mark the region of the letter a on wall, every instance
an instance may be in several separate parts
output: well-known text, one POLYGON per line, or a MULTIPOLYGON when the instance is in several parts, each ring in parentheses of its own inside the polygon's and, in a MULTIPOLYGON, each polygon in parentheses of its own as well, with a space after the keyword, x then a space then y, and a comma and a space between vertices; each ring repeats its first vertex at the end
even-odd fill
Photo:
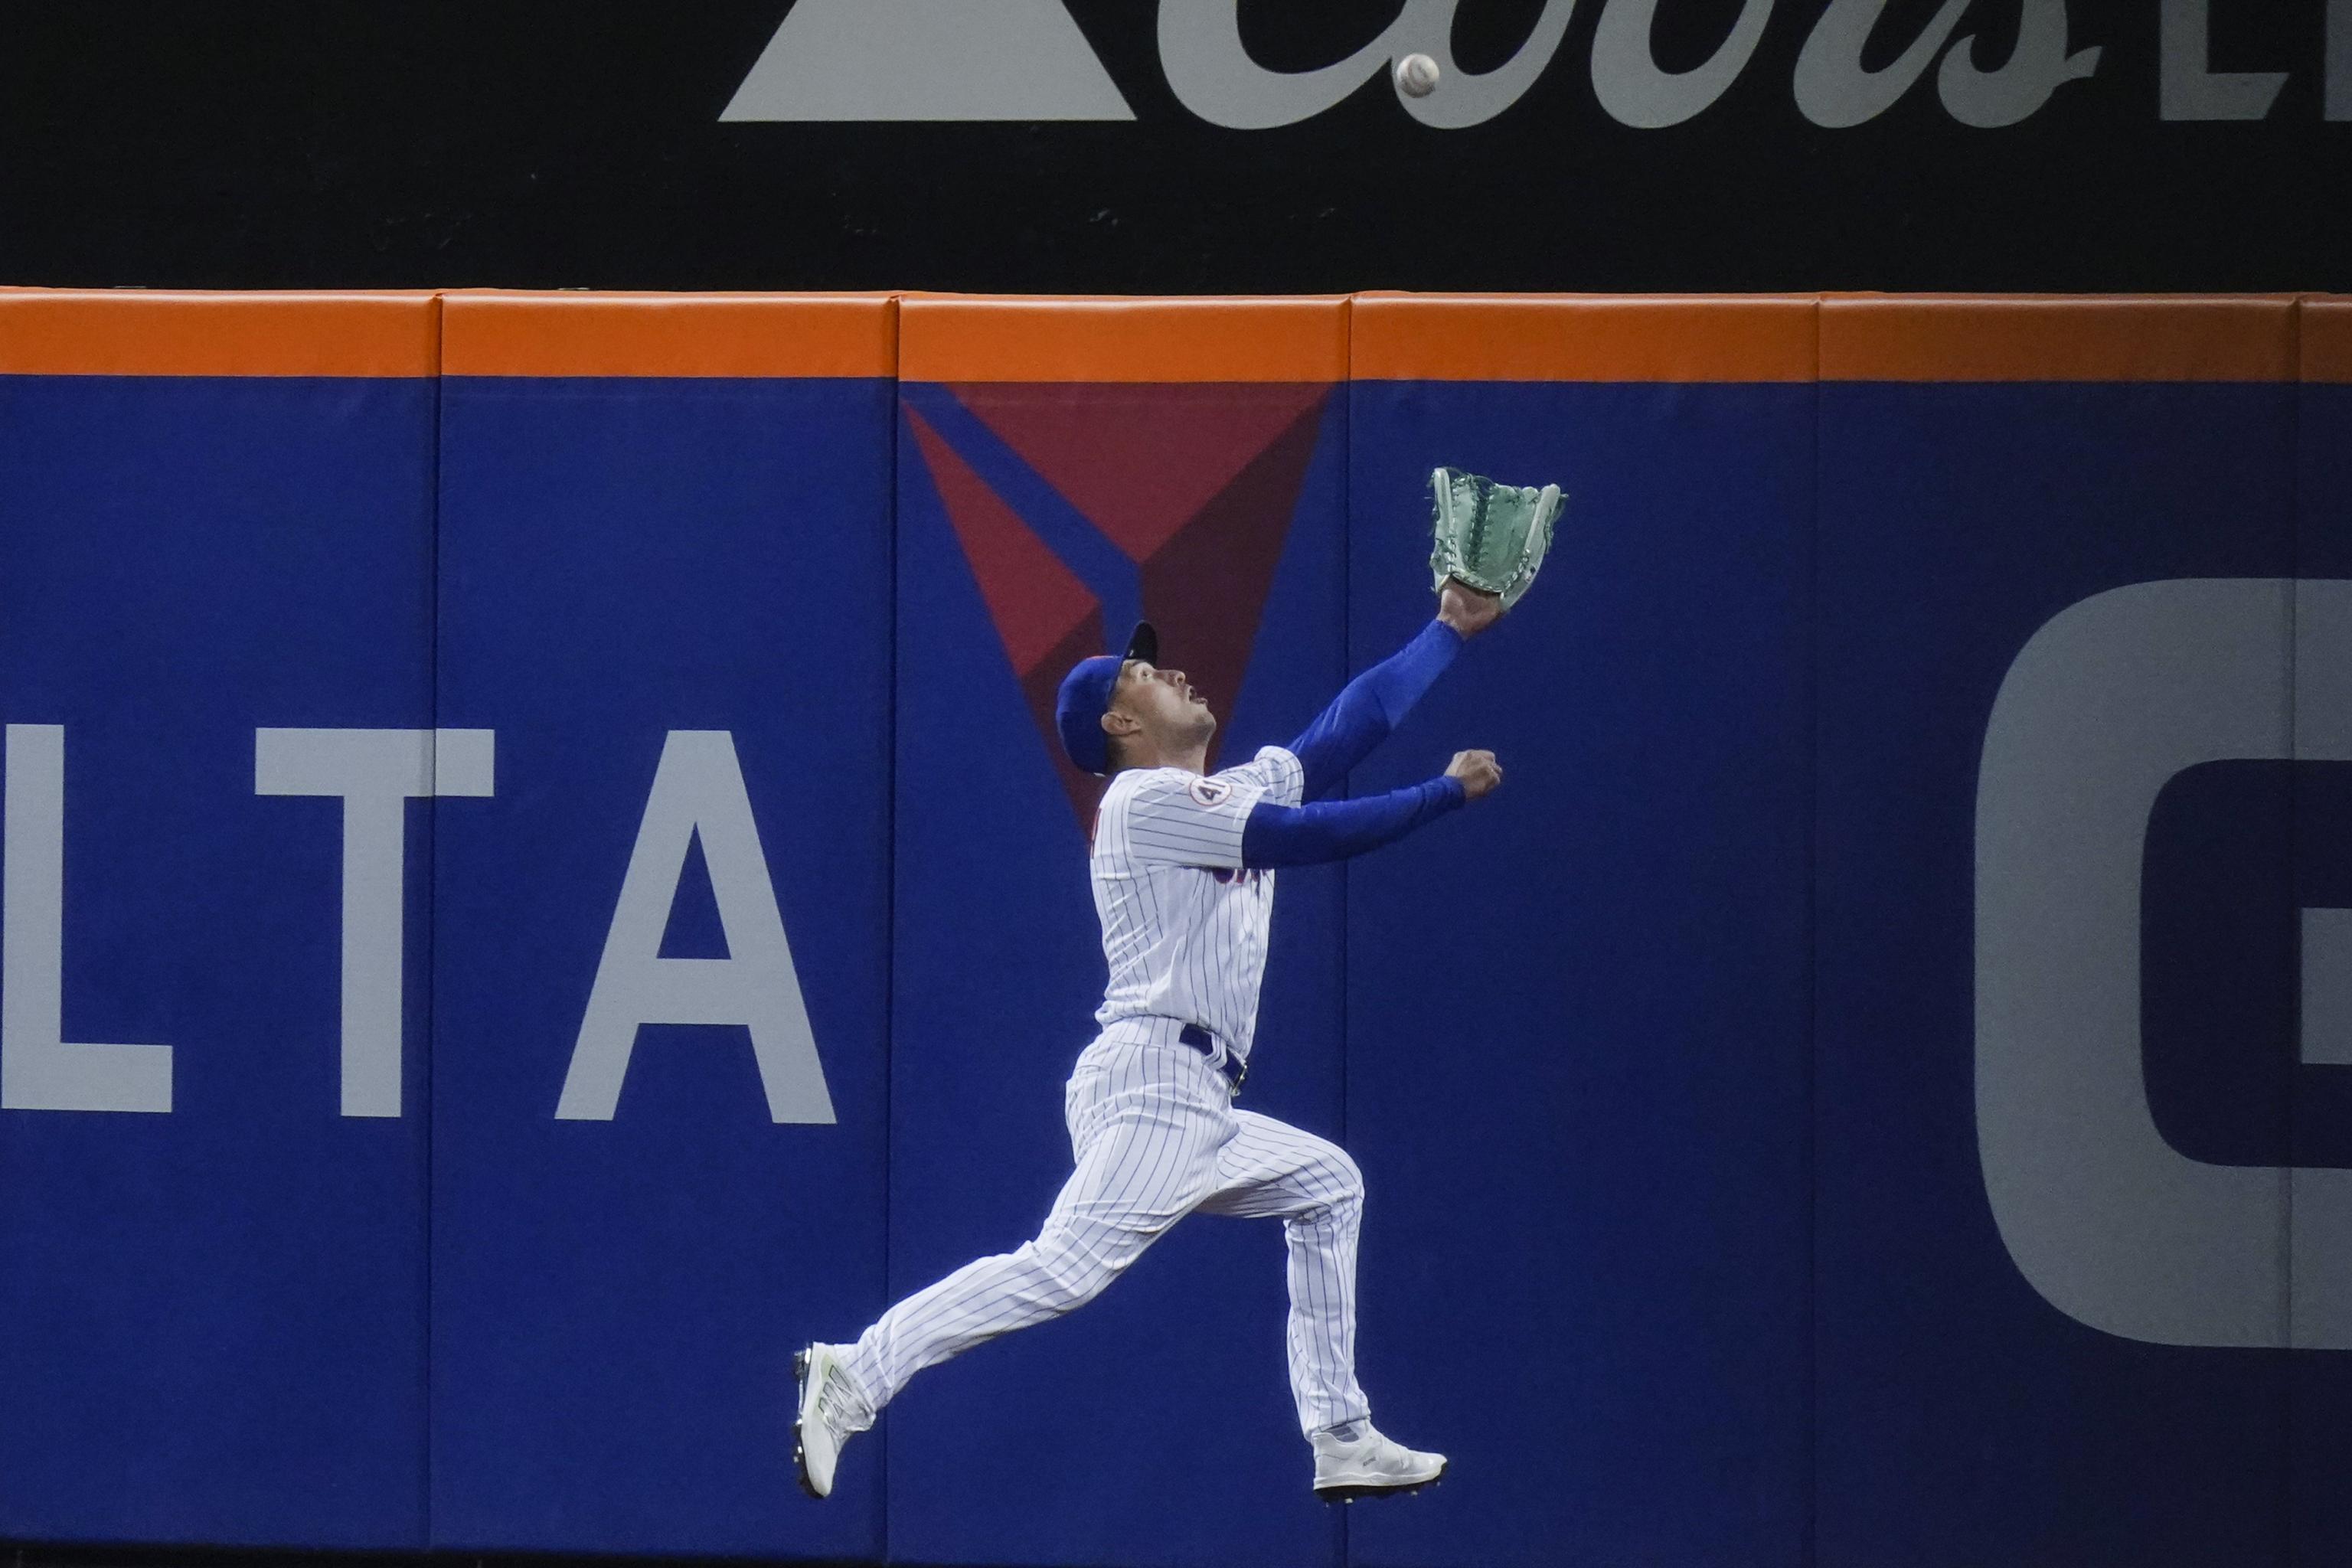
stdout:
POLYGON ((747 1025, 772 1121, 832 1124, 835 1118, 731 735, 724 731, 675 731, 667 737, 555 1114, 561 1120, 612 1120, 641 1024, 747 1025), (658 952, 690 847, 700 837, 729 958, 662 958, 658 952))

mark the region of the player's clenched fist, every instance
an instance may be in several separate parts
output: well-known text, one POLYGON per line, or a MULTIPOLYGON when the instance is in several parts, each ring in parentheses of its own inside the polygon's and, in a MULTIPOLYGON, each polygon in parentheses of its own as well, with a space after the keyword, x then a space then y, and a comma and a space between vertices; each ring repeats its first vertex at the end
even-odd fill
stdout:
POLYGON ((1502 781, 1502 772, 1492 752, 1483 750, 1471 750, 1456 752, 1445 772, 1446 776, 1459 779, 1463 784, 1466 800, 1475 801, 1497 787, 1502 781))

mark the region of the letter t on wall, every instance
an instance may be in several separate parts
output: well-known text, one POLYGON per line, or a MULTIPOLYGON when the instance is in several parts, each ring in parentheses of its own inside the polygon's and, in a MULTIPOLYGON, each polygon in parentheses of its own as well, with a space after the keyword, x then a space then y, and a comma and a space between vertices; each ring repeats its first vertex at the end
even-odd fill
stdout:
POLYGON ((490 796, 494 788, 494 731, 483 730, 261 729, 256 730, 256 794, 265 795, 339 796, 343 800, 341 971, 341 1110, 344 1116, 397 1117, 402 1114, 402 1003, 405 801, 437 795, 490 796))

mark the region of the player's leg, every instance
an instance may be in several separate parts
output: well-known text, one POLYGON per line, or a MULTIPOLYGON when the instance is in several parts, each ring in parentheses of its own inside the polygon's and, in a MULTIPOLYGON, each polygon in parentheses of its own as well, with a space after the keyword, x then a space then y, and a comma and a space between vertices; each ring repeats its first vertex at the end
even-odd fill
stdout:
POLYGON ((1218 1148, 1231 1136, 1230 1114, 1191 1049, 1175 1046, 1129 1047, 1081 1067, 1072 1079, 1067 1110, 1076 1165, 1036 1238, 1006 1254, 978 1259, 889 1309, 845 1357, 873 1413, 877 1413, 919 1373, 994 1338, 1068 1312, 1094 1298, 1168 1228, 1193 1208, 1215 1180, 1218 1148))
POLYGON ((1356 1310, 1355 1269, 1364 1197, 1361 1172, 1346 1152, 1328 1141, 1259 1113, 1235 1111, 1236 1134, 1218 1152, 1216 1186, 1201 1205, 1202 1212, 1238 1217, 1282 1218, 1288 1252, 1290 1374, 1303 1429, 1308 1433, 1363 1418, 1370 1409, 1354 1373, 1356 1310))
POLYGON ((1300 1423, 1317 1452, 1316 1490, 1331 1500, 1412 1489, 1437 1479, 1446 1464, 1444 1455, 1413 1451, 1381 1436, 1369 1420, 1369 1404, 1355 1375, 1356 1264, 1364 1198, 1362 1173, 1350 1156, 1328 1141, 1256 1112, 1236 1111, 1236 1133, 1218 1152, 1216 1187, 1200 1205, 1201 1212, 1240 1217, 1279 1217, 1284 1221, 1288 1254, 1290 1374, 1300 1423))

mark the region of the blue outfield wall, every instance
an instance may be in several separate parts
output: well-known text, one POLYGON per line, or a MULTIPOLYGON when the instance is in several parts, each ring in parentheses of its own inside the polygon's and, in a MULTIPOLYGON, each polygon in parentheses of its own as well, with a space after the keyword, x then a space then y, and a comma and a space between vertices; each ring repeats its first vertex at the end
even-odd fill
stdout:
POLYGON ((878 1470, 852 1469, 834 1508, 810 1510, 789 1484, 792 1341, 881 1308, 888 953, 889 385, 877 380, 451 377, 443 382, 438 693, 444 728, 496 727, 498 796, 445 808, 436 865, 432 1500, 435 1544, 483 1548, 875 1554, 882 1542, 878 1470), (783 967, 740 976, 769 994, 739 997, 712 961, 764 965, 760 931, 780 917, 791 946, 783 967))
MULTIPOLYGON (((5 1109, 0 1122, 0 1529, 13 1538, 404 1545, 425 1536, 427 995, 421 983, 394 996, 396 1117, 339 1115, 343 812, 333 797, 257 794, 257 730, 332 726, 431 734, 434 382, 415 377, 354 380, 0 376, 0 705, 6 725, 5 1109)), ((429 946, 425 812, 385 803, 407 852, 370 867, 415 977, 429 946)))
POLYGON ((181 301, 189 331, 116 331, 122 300, 0 298, 0 720, 7 724, 0 989, 0 1540, 656 1553, 968 1564, 1657 1564, 2319 1568, 2352 1553, 2352 306, 2291 301, 1328 300, 1124 302, 457 295, 369 305, 426 347, 386 356, 341 304, 181 301), (1320 1508, 1286 1385, 1280 1227, 1206 1218, 1181 1226, 1096 1304, 921 1376, 815 1504, 793 1486, 790 1357, 967 1261, 1033 1236, 1070 1165, 1060 1090, 1102 983, 1085 860, 1092 803, 1045 723, 1057 674, 1145 614, 1220 714, 1223 761, 1285 739, 1429 614, 1425 484, 1440 461, 1573 492, 1544 580, 1349 782, 1381 791, 1490 746, 1508 773, 1497 797, 1353 866, 1286 872, 1247 1105, 1340 1140, 1366 1170, 1360 1366, 1381 1423, 1454 1466, 1422 1497, 1320 1508))
MULTIPOLYGON (((1819 1561, 1827 1568, 1898 1561, 1928 1568, 2037 1560, 2061 1542, 2146 1565, 2284 1562, 2285 1359, 2255 1351, 2152 1343, 2101 1331, 2057 1312, 2006 1256, 1980 1152, 1971 884, 1979 870, 1979 761, 1994 701, 2021 647, 2055 616, 2106 589, 2166 579, 2277 580, 2292 575, 2292 386, 1827 386, 1822 389, 1815 1164, 1819 1561), (2080 1541, 2090 1502, 2104 1505, 2095 1539, 2080 1541)), ((2147 823, 2145 896, 2139 912, 2141 949, 2147 1104, 2174 1145, 2283 1163, 2294 959, 2287 939, 2284 777, 2253 768, 2229 776, 2182 774, 2147 823)), ((2072 1038, 2035 1043, 2049 1053, 2088 1046, 2098 1021, 2077 1011, 2072 1038)), ((2265 696, 2281 715, 2292 671, 2276 657, 2265 696)), ((2284 1303, 2283 1254, 2263 1288, 2284 1303)), ((2096 874, 2089 865, 2050 868, 2071 882, 2096 874)), ((2094 986, 2098 959, 2084 953, 2075 972, 2094 986)), ((2147 699, 2118 678, 2119 706, 2147 699)))
POLYGON ((1351 1531, 1354 1562, 1396 1565, 1574 1562, 1796 1563, 1802 1552, 1806 1442, 1809 668, 1813 386, 1365 383, 1355 384, 1350 664, 1380 658, 1426 617, 1429 576, 1411 570, 1428 524, 1421 497, 1433 453, 1490 473, 1566 479, 1574 492, 1544 580, 1354 781, 1373 791, 1426 777, 1465 744, 1495 750, 1507 775, 1494 801, 1351 868, 1347 957, 1349 1144, 1369 1174, 1363 1334, 1367 1387, 1394 1428, 1447 1450, 1460 1472, 1411 1510, 1362 1510, 1351 1531))

